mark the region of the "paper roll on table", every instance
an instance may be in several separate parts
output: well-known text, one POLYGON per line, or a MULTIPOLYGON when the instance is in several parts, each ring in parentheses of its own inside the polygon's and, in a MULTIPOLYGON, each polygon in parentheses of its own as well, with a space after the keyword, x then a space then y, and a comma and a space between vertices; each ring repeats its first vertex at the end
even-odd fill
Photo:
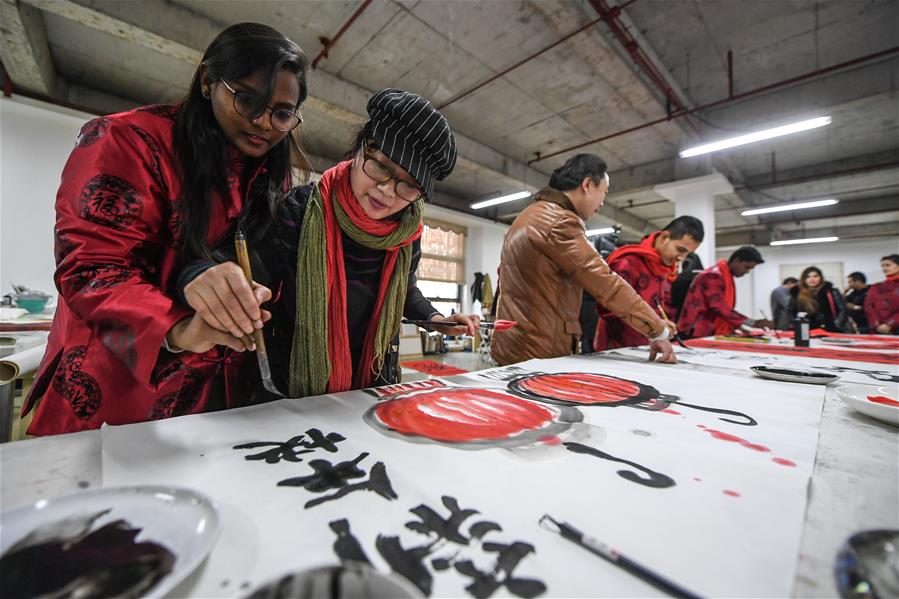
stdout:
POLYGON ((22 374, 35 370, 39 365, 46 348, 46 343, 40 345, 12 355, 0 359, 0 384, 7 384, 13 382, 22 374))

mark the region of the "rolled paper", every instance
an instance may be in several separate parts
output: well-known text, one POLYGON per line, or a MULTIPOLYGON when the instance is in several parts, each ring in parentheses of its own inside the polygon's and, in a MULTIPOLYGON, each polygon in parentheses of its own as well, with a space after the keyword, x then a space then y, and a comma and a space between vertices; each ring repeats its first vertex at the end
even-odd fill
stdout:
POLYGON ((14 381, 22 375, 37 369, 45 351, 46 347, 46 343, 0 359, 0 384, 8 384, 14 381))

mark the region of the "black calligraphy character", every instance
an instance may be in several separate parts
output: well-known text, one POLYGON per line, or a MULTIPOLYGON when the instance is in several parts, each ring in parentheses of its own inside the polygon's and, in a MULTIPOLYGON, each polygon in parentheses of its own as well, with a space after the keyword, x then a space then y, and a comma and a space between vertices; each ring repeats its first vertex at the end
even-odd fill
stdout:
POLYGON ((337 536, 332 549, 344 565, 351 563, 362 563, 372 565, 360 543, 350 529, 349 522, 345 519, 341 519, 330 522, 329 526, 337 536))
POLYGON ((535 551, 533 546, 524 542, 517 541, 510 544, 491 542, 484 542, 482 547, 485 551, 499 554, 496 563, 492 571, 483 571, 477 568, 471 560, 458 561, 453 565, 459 573, 472 579, 471 583, 464 588, 478 599, 485 599, 504 586, 512 594, 520 597, 531 598, 538 596, 546 591, 546 585, 541 581, 534 579, 515 577, 513 572, 523 558, 535 551))
POLYGON ((269 446, 274 446, 270 449, 256 454, 244 456, 246 460, 265 460, 266 463, 273 464, 282 461, 299 462, 303 461, 301 455, 311 453, 316 449, 320 448, 332 453, 337 452, 337 443, 346 439, 342 435, 333 432, 325 435, 317 428, 312 428, 307 430, 305 434, 295 436, 283 443, 273 442, 253 442, 234 446, 233 449, 252 449, 269 446))
POLYGON ((332 489, 338 489, 335 493, 308 501, 304 507, 307 509, 328 501, 340 498, 352 492, 361 490, 372 491, 389 500, 398 498, 387 475, 385 465, 381 462, 377 462, 371 469, 368 481, 364 481, 353 484, 348 484, 348 479, 361 478, 365 476, 365 471, 359 468, 358 464, 368 456, 368 452, 364 452, 352 461, 344 461, 332 466, 330 461, 317 459, 309 461, 309 466, 313 468, 315 474, 299 477, 294 477, 277 482, 277 486, 287 486, 302 487, 309 491, 316 493, 322 493, 332 489))
MULTIPOLYGON (((442 503, 450 512, 450 516, 445 519, 441 517, 431 508, 423 504, 412 509, 409 511, 419 517, 421 521, 413 521, 405 524, 406 528, 425 535, 436 535, 438 539, 442 539, 462 545, 468 545, 471 538, 463 535, 460 529, 465 520, 478 513, 477 510, 460 508, 457 500, 450 496, 442 496, 442 503)), ((502 530, 498 524, 486 521, 473 524, 469 531, 474 538, 480 538, 492 530, 502 530)))

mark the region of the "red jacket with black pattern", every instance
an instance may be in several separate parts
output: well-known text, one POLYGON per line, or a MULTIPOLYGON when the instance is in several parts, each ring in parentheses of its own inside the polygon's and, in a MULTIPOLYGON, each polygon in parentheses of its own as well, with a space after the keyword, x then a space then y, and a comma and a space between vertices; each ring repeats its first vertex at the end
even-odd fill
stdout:
POLYGON ((874 284, 869 287, 864 306, 865 312, 871 332, 874 333, 879 325, 885 324, 889 326, 891 333, 899 333, 899 276, 895 276, 880 283, 874 284))
MULTIPOLYGON (((218 347, 205 354, 171 353, 161 347, 168 329, 192 312, 175 300, 175 281, 182 266, 176 248, 176 234, 179 223, 181 187, 172 139, 176 106, 150 106, 95 119, 83 125, 63 172, 56 202, 55 283, 60 295, 46 350, 22 414, 36 408, 29 434, 46 435, 98 428, 102 423, 125 424, 234 406, 249 395, 245 376, 239 376, 249 357, 218 347)), ((210 246, 229 234, 243 206, 247 184, 241 186, 243 161, 234 151, 231 158, 227 193, 213 195, 208 235, 210 246)))
POLYGON ((726 301, 725 276, 733 277, 730 273, 723 273, 717 264, 697 274, 689 288, 678 321, 678 331, 686 336, 694 338, 710 336, 715 334, 716 322, 719 318, 731 325, 730 334, 747 320, 746 316, 735 310, 733 306, 726 301))
MULTIPOLYGON (((675 310, 671 304, 671 282, 667 276, 653 275, 644 257, 634 254, 628 254, 609 262, 609 268, 630 284, 630 285, 650 307, 655 308, 660 304, 668 315, 674 314, 675 310)), ((597 304, 599 319, 594 340, 594 351, 602 351, 608 349, 646 345, 649 341, 647 337, 624 323, 618 316, 597 304)))

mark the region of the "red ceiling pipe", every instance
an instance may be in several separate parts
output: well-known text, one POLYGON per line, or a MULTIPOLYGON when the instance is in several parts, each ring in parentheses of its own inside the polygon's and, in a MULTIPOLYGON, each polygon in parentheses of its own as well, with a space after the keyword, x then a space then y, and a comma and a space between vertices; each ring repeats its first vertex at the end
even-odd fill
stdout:
POLYGON ((678 110, 664 117, 613 133, 544 155, 540 155, 536 158, 528 161, 529 165, 542 160, 577 149, 636 131, 657 125, 674 119, 701 111, 719 107, 772 91, 847 68, 878 60, 899 53, 899 45, 887 49, 794 77, 783 80, 688 110, 678 110))
MULTIPOLYGON (((529 62, 571 38, 606 19, 606 17, 601 16, 566 35, 552 44, 534 53, 514 64, 502 71, 479 83, 473 87, 451 98, 436 108, 441 110, 478 90, 515 69, 529 62)), ((630 0, 612 9, 619 12, 623 8, 637 1, 638 0, 630 0)))
POLYGON ((333 47, 346 31, 358 18, 372 2, 372 0, 364 0, 360 6, 356 10, 333 37, 324 42, 324 46, 311 64, 312 69, 316 69, 319 62, 322 58, 327 58, 328 52, 333 47))

